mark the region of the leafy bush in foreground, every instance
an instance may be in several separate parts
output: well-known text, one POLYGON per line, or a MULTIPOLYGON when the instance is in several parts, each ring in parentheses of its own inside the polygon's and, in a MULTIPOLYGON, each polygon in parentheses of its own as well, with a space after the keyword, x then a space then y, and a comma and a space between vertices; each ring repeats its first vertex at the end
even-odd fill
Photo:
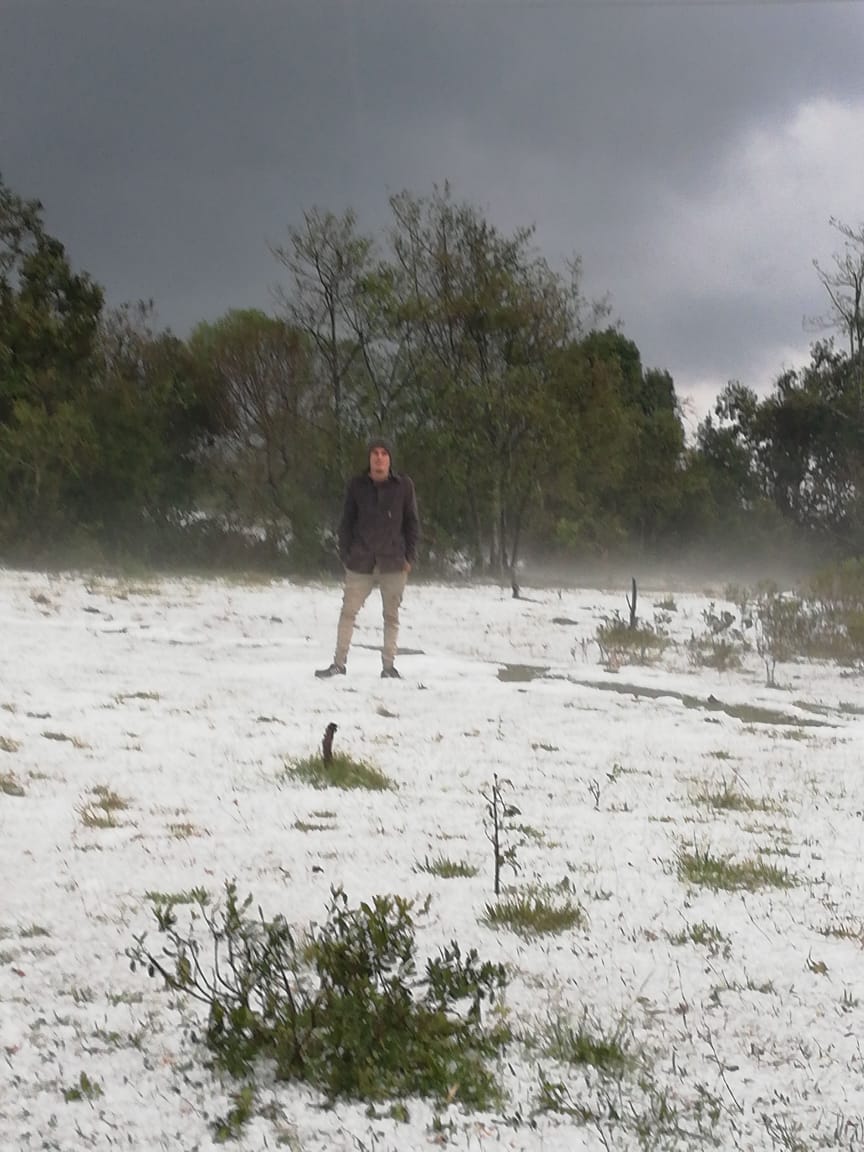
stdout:
POLYGON ((297 936, 282 916, 271 921, 247 915, 252 897, 239 903, 234 883, 226 883, 225 909, 213 912, 202 903, 194 910, 188 933, 181 932, 172 918, 159 920, 168 939, 160 957, 148 951, 142 935, 127 952, 134 966, 140 962, 169 986, 207 1005, 208 1015, 204 1041, 218 1066, 237 1078, 250 1076, 257 1059, 273 1060, 277 1079, 305 1081, 331 1098, 344 1097, 374 1101, 414 1094, 484 1108, 500 1102, 500 1090, 485 1062, 509 1037, 505 1030, 484 1027, 480 1008, 507 985, 503 966, 481 961, 473 949, 463 956, 455 940, 426 963, 424 976, 418 978, 412 901, 396 896, 380 896, 351 909, 342 889, 332 889, 325 922, 297 936), (205 941, 195 937, 203 924, 205 941))

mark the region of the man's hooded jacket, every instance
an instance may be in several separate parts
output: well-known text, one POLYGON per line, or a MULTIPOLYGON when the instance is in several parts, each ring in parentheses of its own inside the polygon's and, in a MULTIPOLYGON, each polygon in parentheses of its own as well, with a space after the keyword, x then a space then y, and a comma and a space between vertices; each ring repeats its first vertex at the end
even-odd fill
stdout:
POLYGON ((388 477, 380 484, 373 481, 368 470, 349 481, 338 531, 339 552, 343 565, 350 571, 369 574, 376 570, 385 573, 402 571, 406 563, 415 564, 420 531, 419 517, 413 481, 406 475, 394 472, 391 453, 391 467, 388 477))

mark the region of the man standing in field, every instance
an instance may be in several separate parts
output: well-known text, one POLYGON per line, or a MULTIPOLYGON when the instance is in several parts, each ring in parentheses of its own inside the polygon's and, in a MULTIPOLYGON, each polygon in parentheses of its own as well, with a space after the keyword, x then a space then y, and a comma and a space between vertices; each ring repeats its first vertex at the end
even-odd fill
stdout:
POLYGON ((420 528, 414 484, 408 476, 392 469, 392 446, 385 437, 375 437, 368 444, 369 470, 354 477, 348 484, 338 532, 339 554, 345 569, 342 606, 338 624, 334 660, 328 667, 315 672, 316 677, 326 678, 346 674, 348 655, 357 614, 376 584, 380 587, 383 614, 382 678, 401 678, 395 666, 399 626, 399 611, 408 575, 416 559, 420 528))

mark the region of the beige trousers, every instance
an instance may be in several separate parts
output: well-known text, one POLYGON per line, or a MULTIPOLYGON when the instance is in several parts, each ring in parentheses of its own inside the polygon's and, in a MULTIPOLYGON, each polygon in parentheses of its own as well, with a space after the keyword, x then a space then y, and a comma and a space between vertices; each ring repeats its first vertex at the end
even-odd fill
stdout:
POLYGON ((407 579, 406 571, 368 574, 346 571, 342 606, 338 624, 335 663, 345 666, 357 615, 375 586, 380 586, 383 614, 383 630, 382 663, 385 668, 394 664, 397 651, 399 624, 399 612, 407 579))

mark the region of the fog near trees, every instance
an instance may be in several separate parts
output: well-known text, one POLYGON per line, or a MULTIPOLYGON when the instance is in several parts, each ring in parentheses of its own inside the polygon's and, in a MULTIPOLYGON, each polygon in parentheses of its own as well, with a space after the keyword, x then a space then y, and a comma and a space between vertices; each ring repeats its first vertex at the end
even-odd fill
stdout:
POLYGON ((804 369, 780 372, 765 396, 730 381, 688 444, 674 379, 662 366, 644 365, 638 348, 610 318, 606 303, 584 298, 578 256, 561 273, 539 256, 529 227, 505 235, 446 185, 421 196, 405 192, 391 198, 390 226, 378 236, 362 233, 354 216, 311 208, 272 253, 281 284, 271 313, 240 309, 199 325, 185 341, 157 326, 152 303, 106 308, 102 290, 85 271, 73 269, 61 241, 45 233, 40 204, 23 200, 0 181, 0 553, 7 562, 98 563, 137 562, 160 566, 251 567, 319 574, 339 568, 332 536, 346 478, 363 466, 367 436, 383 430, 397 442, 395 464, 415 478, 424 520, 424 569, 510 577, 524 561, 553 570, 632 563, 710 562, 721 554, 755 560, 839 559, 860 553, 864 539, 864 317, 864 228, 833 221, 843 246, 831 268, 815 267, 826 292, 826 310, 804 369))

